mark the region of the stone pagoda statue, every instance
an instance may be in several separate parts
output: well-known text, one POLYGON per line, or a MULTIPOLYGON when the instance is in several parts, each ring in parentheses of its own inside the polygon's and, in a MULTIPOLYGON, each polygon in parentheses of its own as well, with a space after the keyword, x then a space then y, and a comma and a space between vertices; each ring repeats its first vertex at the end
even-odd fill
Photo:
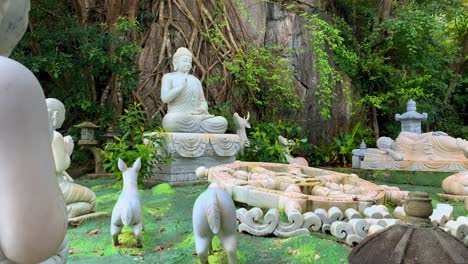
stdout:
POLYGON ((419 134, 421 134, 421 122, 427 120, 428 116, 426 112, 421 114, 416 111, 416 102, 412 100, 411 100, 407 102, 407 112, 403 113, 402 115, 398 114, 395 115, 395 120, 401 122, 401 131, 404 132, 411 132, 419 134))

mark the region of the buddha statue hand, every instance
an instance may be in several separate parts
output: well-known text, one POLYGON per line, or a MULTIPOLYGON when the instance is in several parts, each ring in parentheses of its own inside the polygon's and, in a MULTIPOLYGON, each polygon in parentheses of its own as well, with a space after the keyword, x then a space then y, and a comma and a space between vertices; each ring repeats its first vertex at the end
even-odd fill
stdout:
POLYGON ((63 137, 64 141, 65 153, 69 156, 71 156, 72 152, 73 152, 74 146, 73 138, 70 135, 63 137))

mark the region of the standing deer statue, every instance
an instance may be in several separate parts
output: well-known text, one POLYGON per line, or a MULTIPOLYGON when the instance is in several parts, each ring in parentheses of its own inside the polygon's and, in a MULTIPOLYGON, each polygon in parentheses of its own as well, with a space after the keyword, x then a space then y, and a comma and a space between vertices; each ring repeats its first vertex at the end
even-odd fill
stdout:
POLYGON ((233 264, 237 263, 237 249, 236 234, 237 230, 236 209, 233 201, 230 195, 216 183, 212 183, 196 200, 193 207, 193 212, 192 216, 196 250, 202 264, 207 264, 208 260, 209 251, 212 247, 212 239, 216 234, 219 238, 228 256, 228 263, 233 264))
POLYGON ((251 126, 249 122, 248 121, 250 117, 250 113, 248 111, 247 117, 240 117, 238 113, 234 113, 233 118, 236 128, 236 134, 239 136, 240 140, 240 153, 243 154, 244 152, 245 146, 247 146, 249 141, 247 136, 246 129, 247 128, 251 128, 251 126))
POLYGON ((123 189, 112 212, 111 223, 111 233, 114 246, 118 246, 119 244, 118 237, 124 225, 127 225, 131 227, 135 236, 137 242, 135 247, 142 248, 141 235, 143 229, 142 216, 142 211, 137 180, 139 171, 141 167, 141 159, 139 158, 135 161, 132 167, 128 168, 124 161, 119 158, 118 162, 118 166, 123 175, 123 189))

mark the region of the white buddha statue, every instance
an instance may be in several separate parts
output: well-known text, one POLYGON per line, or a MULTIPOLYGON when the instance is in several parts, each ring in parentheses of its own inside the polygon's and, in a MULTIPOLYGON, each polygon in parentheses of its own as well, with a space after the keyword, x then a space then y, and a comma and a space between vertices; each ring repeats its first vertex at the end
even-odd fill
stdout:
POLYGON ((175 72, 168 73, 163 76, 162 81, 161 98, 163 102, 168 104, 168 111, 163 120, 162 125, 165 130, 171 132, 202 133, 215 133, 224 134, 227 128, 227 120, 223 117, 211 115, 208 111, 208 105, 204 96, 201 81, 189 73, 192 66, 192 53, 187 49, 182 47, 177 50, 173 57, 173 64, 175 72))
POLYGON ((28 15, 30 5, 29 0, 0 0, 0 153, 0 206, 1 210, 0 225, 0 263, 65 263, 69 252, 67 239, 65 238, 67 225, 67 214, 64 199, 54 176, 54 162, 50 142, 51 134, 48 125, 48 118, 44 95, 41 86, 33 74, 26 67, 15 61, 7 58, 27 27, 28 15))
MULTIPOLYGON (((65 202, 67 206, 68 216, 70 218, 91 213, 95 211, 96 203, 96 197, 93 191, 83 186, 73 183, 73 180, 66 171, 70 165, 70 157, 74 149, 73 139, 69 136, 64 137, 58 131, 53 131, 52 148, 55 164, 55 169, 58 182, 61 190, 65 198, 65 202)), ((47 98, 46 100, 47 106, 51 120, 54 129, 59 129, 63 124, 65 117, 65 107, 60 101, 54 98, 47 98)))
MULTIPOLYGON (((378 138, 377 145, 382 155, 388 154, 392 159, 397 161, 404 160, 432 161, 453 160, 466 160, 468 157, 468 145, 467 141, 460 138, 454 138, 447 135, 446 133, 438 131, 439 132, 431 132, 420 134, 409 132, 401 132, 395 141, 387 137, 378 138)), ((375 154, 371 151, 367 150, 369 154, 375 154)), ((366 158, 370 158, 370 155, 366 158)))

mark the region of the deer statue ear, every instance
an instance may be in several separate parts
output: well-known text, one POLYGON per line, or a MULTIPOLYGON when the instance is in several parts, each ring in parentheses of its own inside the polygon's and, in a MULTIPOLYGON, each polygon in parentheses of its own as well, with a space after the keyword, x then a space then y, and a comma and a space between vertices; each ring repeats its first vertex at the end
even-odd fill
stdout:
POLYGON ((138 158, 134 163, 132 167, 137 171, 139 171, 141 167, 141 158, 138 158))
POLYGON ((123 160, 119 158, 118 163, 118 167, 121 172, 125 172, 123 171, 127 170, 127 166, 123 160))

